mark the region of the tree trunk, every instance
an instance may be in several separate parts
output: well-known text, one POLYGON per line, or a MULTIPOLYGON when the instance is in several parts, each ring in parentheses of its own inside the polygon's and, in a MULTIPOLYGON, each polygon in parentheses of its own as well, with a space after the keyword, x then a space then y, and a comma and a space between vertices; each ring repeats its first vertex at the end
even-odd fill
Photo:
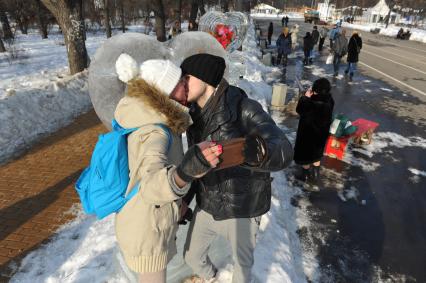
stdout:
POLYGON ((105 24, 107 38, 109 38, 112 36, 110 18, 110 11, 109 2, 108 0, 104 0, 104 26, 105 24))
POLYGON ((25 23, 25 19, 21 18, 17 18, 16 20, 20 30, 22 34, 23 34, 27 35, 28 33, 27 28, 27 24, 25 23))
POLYGON ((124 0, 121 0, 120 3, 120 7, 121 23, 121 28, 123 33, 125 33, 126 28, 125 23, 124 5, 124 0))
POLYGON ((47 39, 48 37, 47 25, 45 17, 43 13, 43 8, 41 3, 40 0, 36 0, 37 8, 37 18, 39 26, 40 34, 41 32, 42 39, 47 39))
MULTIPOLYGON (((196 20, 198 12, 199 7, 198 5, 198 1, 200 0, 192 0, 191 4, 190 17, 189 21, 192 25, 192 27, 195 27, 196 20)), ((191 29, 194 30, 195 30, 195 28, 191 29)))
POLYGON ((84 23, 82 20, 82 0, 42 0, 45 6, 50 10, 57 20, 61 28, 64 35, 65 44, 67 49, 68 58, 70 70, 70 74, 74 74, 82 71, 88 66, 88 57, 84 39, 85 35, 85 28, 84 23))
POLYGON ((5 46, 4 45, 2 40, 0 37, 0 53, 6 52, 5 46))
POLYGON ((0 21, 2 25, 4 39, 6 40, 15 38, 14 37, 14 36, 11 29, 8 18, 5 12, 4 8, 1 4, 1 0, 0 2, 0 21))
POLYGON ((165 17, 164 6, 162 0, 155 0, 154 4, 153 2, 155 17, 155 29, 158 41, 162 42, 166 41, 166 37, 165 24, 166 20, 165 17))
POLYGON ((224 13, 228 12, 229 10, 229 1, 224 1, 226 0, 222 1, 222 9, 224 13))
POLYGON ((201 16, 205 14, 206 12, 204 5, 204 0, 198 0, 199 9, 200 9, 201 16))
POLYGON ((390 5, 389 6, 389 11, 387 15, 386 26, 387 29, 390 21, 390 19, 391 14, 393 7, 394 9, 395 3, 395 2, 391 1, 390 5))
POLYGON ((181 30, 181 28, 182 22, 181 24, 182 18, 182 0, 177 0, 177 16, 179 23, 179 30, 181 30))

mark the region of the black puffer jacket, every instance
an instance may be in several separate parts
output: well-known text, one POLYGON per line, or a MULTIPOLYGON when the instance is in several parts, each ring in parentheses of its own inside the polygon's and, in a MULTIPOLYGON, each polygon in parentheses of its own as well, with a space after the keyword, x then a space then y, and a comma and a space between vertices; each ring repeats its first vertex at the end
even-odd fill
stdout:
POLYGON ((207 140, 222 141, 254 134, 260 135, 267 143, 267 159, 258 167, 239 166, 217 171, 212 171, 202 178, 193 182, 191 189, 185 199, 188 204, 196 193, 196 202, 199 207, 213 216, 215 220, 223 220, 233 218, 247 218, 259 216, 267 212, 270 208, 271 196, 271 183, 272 179, 269 172, 281 170, 290 164, 293 156, 292 146, 284 134, 277 126, 270 116, 264 111, 259 103, 248 98, 244 91, 234 86, 228 86, 224 80, 220 86, 227 85, 214 96, 219 97, 211 109, 200 118, 199 112, 202 111, 198 107, 192 108, 191 115, 195 123, 187 130, 189 146, 207 140))

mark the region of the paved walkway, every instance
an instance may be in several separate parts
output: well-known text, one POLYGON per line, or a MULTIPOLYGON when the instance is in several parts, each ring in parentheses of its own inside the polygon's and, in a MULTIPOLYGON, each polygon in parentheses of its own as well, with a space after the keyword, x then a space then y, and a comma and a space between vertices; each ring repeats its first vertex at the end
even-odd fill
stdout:
POLYGON ((4 165, 0 166, 0 282, 7 282, 12 272, 8 266, 13 262, 18 263, 29 252, 48 240, 57 228, 74 218, 73 214, 66 213, 73 205, 79 201, 74 189, 74 184, 82 170, 89 163, 91 154, 98 135, 106 130, 97 117, 93 110, 88 113, 81 115, 73 123, 41 141, 28 152, 4 165))

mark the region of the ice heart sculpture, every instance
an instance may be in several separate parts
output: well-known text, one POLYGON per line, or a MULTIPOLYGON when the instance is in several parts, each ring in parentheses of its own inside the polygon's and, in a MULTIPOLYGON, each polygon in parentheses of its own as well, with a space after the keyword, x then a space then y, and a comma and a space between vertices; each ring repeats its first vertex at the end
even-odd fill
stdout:
POLYGON ((244 13, 238 12, 229 12, 225 13, 213 11, 205 14, 201 17, 199 24, 199 31, 203 31, 208 33, 212 35, 217 39, 224 49, 230 52, 234 51, 241 47, 246 35, 249 26, 249 22, 247 17, 244 13))
MULTIPOLYGON (((97 50, 93 58, 89 67, 89 94, 96 113, 105 126, 110 129, 116 106, 125 93, 126 84, 119 80, 116 71, 115 64, 118 58, 122 53, 126 53, 136 60, 138 64, 150 59, 169 59, 179 66, 184 59, 192 55, 202 53, 207 53, 223 57, 227 62, 227 56, 226 52, 218 42, 208 34, 201 32, 186 32, 177 36, 171 41, 163 43, 157 41, 154 37, 138 33, 127 33, 114 36, 105 41, 97 50)), ((227 69, 224 76, 227 77, 227 69)))

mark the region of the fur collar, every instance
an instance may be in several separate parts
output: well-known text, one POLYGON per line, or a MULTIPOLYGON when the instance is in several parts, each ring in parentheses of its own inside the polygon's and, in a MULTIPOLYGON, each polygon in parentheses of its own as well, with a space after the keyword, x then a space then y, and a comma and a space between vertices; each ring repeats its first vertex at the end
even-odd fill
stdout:
POLYGON ((139 127, 143 124, 154 123, 165 123, 174 133, 179 134, 185 132, 192 122, 187 108, 181 105, 164 94, 157 88, 140 79, 135 79, 129 82, 126 96, 123 103, 120 102, 116 112, 116 116, 120 116, 123 122, 132 127, 139 127))

